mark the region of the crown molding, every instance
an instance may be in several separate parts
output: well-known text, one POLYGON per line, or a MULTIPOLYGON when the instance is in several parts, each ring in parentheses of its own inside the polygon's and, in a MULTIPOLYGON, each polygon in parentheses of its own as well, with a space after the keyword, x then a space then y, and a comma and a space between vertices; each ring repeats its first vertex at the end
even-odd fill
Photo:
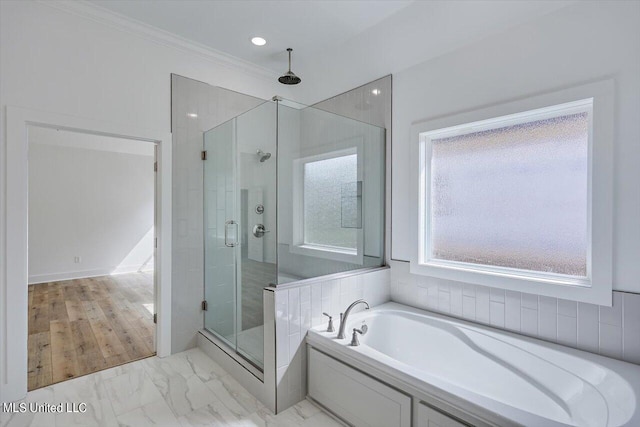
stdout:
POLYGON ((279 74, 272 70, 223 52, 214 49, 204 45, 134 19, 111 11, 83 0, 60 0, 54 1, 38 0, 38 3, 100 23, 121 31, 141 37, 153 42, 187 53, 192 54, 218 65, 236 71, 240 71, 259 78, 272 80, 277 78, 279 74))

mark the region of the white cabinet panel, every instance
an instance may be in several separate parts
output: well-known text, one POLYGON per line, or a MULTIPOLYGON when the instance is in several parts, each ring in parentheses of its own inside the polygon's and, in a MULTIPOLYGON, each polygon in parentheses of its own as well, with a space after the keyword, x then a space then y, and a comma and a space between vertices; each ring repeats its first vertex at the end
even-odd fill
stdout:
POLYGON ((355 426, 386 427, 394 426, 403 427, 411 427, 411 398, 404 394, 361 373, 310 347, 309 352, 309 369, 308 388, 309 396, 349 423, 355 426))
POLYGON ((468 427, 468 426, 428 406, 421 403, 418 408, 418 420, 417 427, 468 427))

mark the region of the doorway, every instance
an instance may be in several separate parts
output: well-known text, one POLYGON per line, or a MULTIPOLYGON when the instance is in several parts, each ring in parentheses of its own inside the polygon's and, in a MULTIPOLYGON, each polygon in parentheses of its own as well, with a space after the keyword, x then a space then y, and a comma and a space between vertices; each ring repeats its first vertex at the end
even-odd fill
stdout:
POLYGON ((29 233, 28 238, 28 391, 154 355, 156 351, 156 250, 157 244, 156 195, 157 145, 152 142, 46 127, 28 126, 29 233))

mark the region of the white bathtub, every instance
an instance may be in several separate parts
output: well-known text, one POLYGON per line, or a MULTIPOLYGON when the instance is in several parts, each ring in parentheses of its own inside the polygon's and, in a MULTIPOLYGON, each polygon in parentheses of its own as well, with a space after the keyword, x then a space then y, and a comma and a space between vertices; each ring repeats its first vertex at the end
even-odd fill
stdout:
POLYGON ((351 364, 375 377, 382 375, 395 379, 394 386, 420 391, 491 424, 519 424, 529 426, 640 426, 640 410, 637 405, 640 394, 640 366, 446 317, 394 303, 387 304, 351 315, 347 327, 347 339, 337 341, 335 333, 325 333, 319 328, 311 330, 307 339, 310 345, 351 364), (361 346, 349 347, 352 329, 364 322, 369 326, 368 334, 360 337, 361 346))

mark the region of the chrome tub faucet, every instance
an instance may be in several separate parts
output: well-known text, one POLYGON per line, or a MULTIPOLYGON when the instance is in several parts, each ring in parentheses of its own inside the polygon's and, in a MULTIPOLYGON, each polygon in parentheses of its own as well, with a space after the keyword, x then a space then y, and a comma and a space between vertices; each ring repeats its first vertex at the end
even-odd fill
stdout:
POLYGON ((358 304, 362 303, 366 305, 366 309, 370 308, 369 304, 363 299, 360 299, 355 301, 349 305, 345 312, 340 314, 340 323, 339 332, 337 338, 340 339, 345 339, 345 332, 347 320, 351 310, 358 304))

